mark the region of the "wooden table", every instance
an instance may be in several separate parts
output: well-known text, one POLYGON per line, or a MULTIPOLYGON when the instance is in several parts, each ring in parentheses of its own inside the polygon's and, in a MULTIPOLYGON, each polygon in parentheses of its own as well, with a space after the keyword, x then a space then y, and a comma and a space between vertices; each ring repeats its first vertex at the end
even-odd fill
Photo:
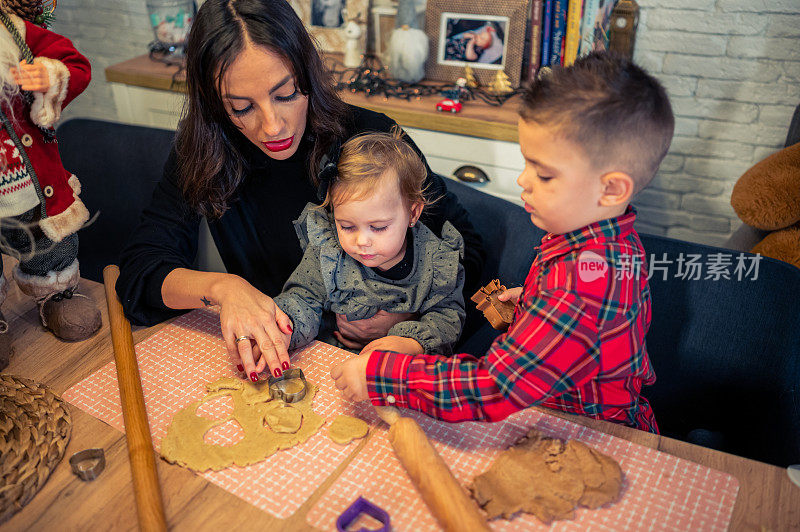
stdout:
MULTIPOLYGON (((443 98, 437 95, 409 101, 397 98, 384 99, 376 96, 368 97, 362 93, 345 92, 339 93, 348 103, 387 114, 402 126, 511 142, 517 142, 518 138, 517 128, 519 96, 516 96, 501 106, 491 106, 481 101, 468 102, 461 111, 457 115, 435 111, 435 103, 443 98)), ((185 79, 183 75, 176 76, 178 66, 169 66, 152 60, 145 54, 105 68, 106 81, 147 88, 180 92, 185 92, 185 79)))
MULTIPOLYGON (((32 501, 3 526, 1 530, 132 530, 138 527, 124 434, 72 406, 73 425, 72 437, 64 459, 60 462, 45 485, 32 501), (72 453, 91 447, 101 447, 106 451, 106 470, 94 482, 83 482, 71 473, 67 459, 72 453)), ((739 491, 731 523, 731 530, 788 530, 800 528, 800 489, 791 483, 784 469, 606 422, 563 414, 571 421, 732 474, 739 480, 739 491)), ((9 321, 15 352, 5 372, 47 384, 58 395, 114 359, 102 284, 83 280, 79 288, 82 293, 92 296, 102 310, 103 327, 94 337, 79 343, 64 343, 42 329, 35 304, 12 283, 2 311, 9 321)), ((305 515, 347 464, 347 459, 292 517, 284 520, 274 518, 188 470, 158 460, 158 467, 168 525, 175 530, 221 530, 250 529, 279 530, 308 530, 305 515)), ((161 329, 162 325, 134 330, 134 340, 139 341, 161 329)), ((4 269, 8 274, 16 261, 4 256, 4 269)))

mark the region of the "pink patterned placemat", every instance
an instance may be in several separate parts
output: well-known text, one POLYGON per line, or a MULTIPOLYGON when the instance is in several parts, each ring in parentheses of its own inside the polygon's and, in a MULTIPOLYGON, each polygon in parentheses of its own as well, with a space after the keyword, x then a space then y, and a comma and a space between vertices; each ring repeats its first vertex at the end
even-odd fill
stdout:
MULTIPOLYGON (((535 426, 548 435, 579 439, 616 458, 625 473, 623 498, 616 505, 595 511, 579 510, 574 521, 555 523, 554 530, 597 528, 619 530, 660 529, 726 529, 730 520, 739 484, 733 476, 663 453, 531 409, 494 424, 476 423, 446 424, 414 412, 404 411, 417 420, 460 482, 465 485, 490 466, 496 455, 535 426)), ((314 401, 314 410, 326 419, 326 425, 339 414, 357 415, 373 426, 370 440, 308 514, 307 522, 324 530, 334 530, 336 517, 359 495, 363 495, 389 512, 394 530, 437 530, 436 522, 414 488, 388 443, 386 426, 380 423, 373 409, 366 403, 354 404, 343 399, 328 375, 331 367, 352 355, 327 344, 316 342, 293 355, 293 363, 303 369, 309 381, 320 386, 314 401)), ((135 347, 153 439, 157 449, 174 413, 205 395, 205 383, 236 374, 233 364, 228 360, 220 332, 218 314, 208 310, 197 310, 181 317, 135 347)), ((278 452, 257 465, 201 474, 208 480, 278 518, 291 516, 356 446, 339 446, 328 439, 327 426, 303 444, 278 452)), ((115 367, 113 361, 62 394, 67 401, 120 430, 124 430, 115 367)), ((523 514, 510 521, 498 520, 491 522, 496 530, 545 529, 535 518, 523 514)), ((223 425, 207 436, 208 441, 222 444, 238 439, 236 426, 223 425)), ((204 404, 198 412, 219 419, 230 406, 222 399, 204 404)))
MULTIPOLYGON (((326 425, 306 442, 286 450, 279 451, 262 462, 246 467, 231 467, 220 471, 203 473, 205 478, 259 508, 279 518, 285 518, 293 514, 314 491, 355 448, 355 444, 344 446, 333 443, 327 436, 327 424, 338 415, 344 413, 353 414, 353 405, 343 399, 328 376, 331 364, 345 359, 350 353, 326 344, 315 342, 293 355, 293 362, 304 370, 307 380, 320 386, 313 404, 313 410, 326 419, 326 425)), ((158 449, 173 415, 188 404, 198 400, 206 394, 205 385, 221 377, 236 376, 236 367, 229 361, 221 334, 218 314, 202 308, 182 316, 152 336, 136 344, 135 348, 154 445, 158 449)), ((124 427, 115 364, 111 362, 65 392, 63 398, 93 416, 122 431, 124 427)), ((216 427, 206 441, 221 444, 237 441, 241 430, 234 422, 216 427)), ((228 397, 204 403, 197 413, 220 419, 233 407, 228 397)))

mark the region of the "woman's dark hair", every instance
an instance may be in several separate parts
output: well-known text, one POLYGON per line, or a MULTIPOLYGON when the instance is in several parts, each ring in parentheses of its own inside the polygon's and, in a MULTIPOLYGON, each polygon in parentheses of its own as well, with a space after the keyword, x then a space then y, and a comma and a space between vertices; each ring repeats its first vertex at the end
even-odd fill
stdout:
POLYGON ((242 152, 242 144, 250 142, 231 121, 220 96, 223 75, 244 50, 248 42, 267 49, 286 58, 295 77, 298 90, 308 97, 306 136, 313 137, 314 142, 309 161, 309 177, 314 178, 321 159, 334 143, 342 140, 347 107, 335 92, 332 77, 326 69, 311 37, 287 0, 206 0, 197 13, 186 44, 187 75, 187 99, 176 137, 179 181, 184 197, 191 207, 208 218, 219 218, 228 207, 229 201, 248 170, 246 158, 242 152))

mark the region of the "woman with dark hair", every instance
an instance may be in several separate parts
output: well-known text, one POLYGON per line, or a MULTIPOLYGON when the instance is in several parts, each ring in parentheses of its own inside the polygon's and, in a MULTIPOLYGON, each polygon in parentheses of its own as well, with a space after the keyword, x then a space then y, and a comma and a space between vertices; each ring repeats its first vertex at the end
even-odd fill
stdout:
MULTIPOLYGON (((197 14, 187 42, 187 101, 163 178, 121 258, 121 273, 116 287, 127 316, 136 324, 154 324, 188 309, 220 304, 221 330, 230 356, 253 382, 267 366, 276 377, 290 366, 284 334, 291 334, 291 323, 267 294, 277 295, 303 255, 292 223, 310 200, 320 202, 338 159, 341 143, 365 131, 389 131, 396 124, 384 115, 346 104, 339 97, 307 30, 286 0, 206 0, 197 14), (198 247, 199 225, 204 215, 228 273, 201 272, 191 269, 198 247)), ((461 232, 465 242, 466 293, 476 287, 484 259, 480 240, 459 203, 427 165, 426 193, 439 200, 420 219, 439 236, 447 219, 461 232)), ((380 313, 371 319, 350 322, 343 316, 336 316, 337 337, 346 347, 356 348, 382 336, 396 323, 409 319, 408 315, 380 313)), ((405 139, 419 154, 419 150, 406 135, 405 139)))

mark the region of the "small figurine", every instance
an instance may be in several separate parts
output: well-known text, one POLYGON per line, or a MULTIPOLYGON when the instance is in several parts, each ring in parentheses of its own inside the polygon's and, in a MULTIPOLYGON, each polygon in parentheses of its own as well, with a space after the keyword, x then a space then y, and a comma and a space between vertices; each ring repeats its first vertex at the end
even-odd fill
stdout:
POLYGON ((476 304, 476 308, 484 313, 484 315, 494 329, 503 331, 507 330, 513 318, 513 315, 516 304, 512 301, 500 301, 496 297, 507 290, 505 286, 500 284, 499 280, 495 279, 485 286, 480 288, 470 299, 476 304))
POLYGON ((514 90, 510 83, 510 80, 503 70, 498 70, 496 75, 488 87, 488 92, 494 95, 501 96, 514 92, 514 90))
POLYGON ((425 64, 429 51, 429 43, 427 35, 420 29, 414 0, 399 0, 395 22, 395 29, 391 35, 388 47, 388 66, 393 78, 410 83, 416 83, 423 79, 425 74, 425 64))
POLYGON ((363 34, 363 29, 356 18, 349 19, 344 29, 344 33, 346 40, 343 62, 346 68, 357 68, 361 64, 364 51, 360 48, 361 37, 363 34))
POLYGON ((478 83, 473 70, 469 64, 465 65, 464 77, 466 80, 466 86, 471 89, 474 89, 478 87, 478 83))
POLYGON ((449 111, 452 113, 456 113, 462 110, 463 106, 460 102, 461 95, 468 92, 465 88, 467 81, 465 78, 458 78, 454 88, 440 91, 446 98, 438 102, 436 106, 437 111, 449 111))

